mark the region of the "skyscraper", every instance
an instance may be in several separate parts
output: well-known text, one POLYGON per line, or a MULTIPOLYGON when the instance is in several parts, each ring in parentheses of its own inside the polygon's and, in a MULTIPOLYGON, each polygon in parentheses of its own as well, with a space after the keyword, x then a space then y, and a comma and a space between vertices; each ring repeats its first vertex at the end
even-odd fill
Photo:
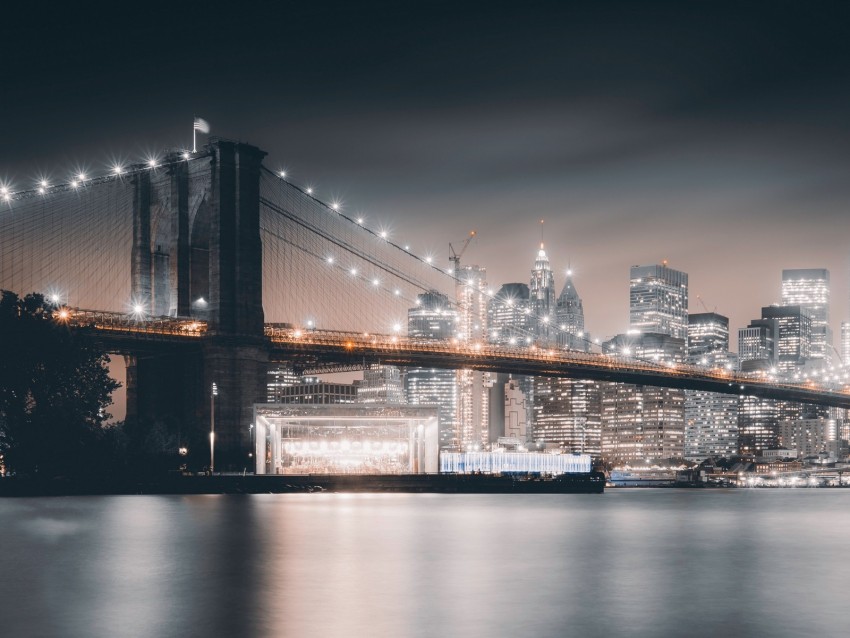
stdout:
POLYGON ((589 339, 585 332, 585 325, 582 301, 574 285, 572 274, 572 270, 568 270, 566 280, 556 303, 555 319, 557 326, 557 342, 559 347, 574 350, 589 351, 589 339))
MULTIPOLYGON (((405 377, 405 391, 409 405, 434 405, 438 407, 439 436, 441 449, 456 448, 458 388, 455 371, 430 368, 409 368, 405 377)), ((456 312, 451 308, 448 297, 435 291, 418 294, 416 305, 408 310, 408 337, 419 339, 449 340, 455 332, 456 312)))
MULTIPOLYGON (((523 347, 531 345, 533 340, 531 313, 528 285, 522 283, 509 283, 503 285, 490 300, 488 306, 488 325, 489 341, 497 345, 523 347)), ((533 420, 533 378, 529 376, 514 376, 513 383, 517 392, 522 392, 523 398, 520 403, 526 411, 523 420, 523 431, 530 433, 533 420)), ((504 376, 496 375, 496 384, 501 386, 507 402, 510 389, 504 376)), ((497 418, 495 411, 491 409, 491 418, 497 418)), ((508 419, 507 411, 503 419, 508 419)), ((495 430, 495 424, 490 428, 495 430)))
POLYGON ((532 269, 529 288, 532 325, 537 341, 542 344, 552 343, 555 332, 553 328, 556 318, 555 313, 556 305, 554 276, 542 242, 532 269))
POLYGON ((712 312, 690 314, 688 318, 688 331, 687 336, 688 362, 700 365, 709 365, 709 359, 713 360, 719 357, 724 359, 728 359, 729 345, 729 322, 728 317, 712 312))
MULTIPOLYGON (((603 383, 600 390, 602 454, 606 460, 616 463, 630 463, 683 457, 685 428, 684 419, 685 394, 679 389, 620 383, 603 383)), ((603 344, 603 351, 669 365, 684 363, 685 343, 684 339, 656 333, 619 335, 603 344)))
POLYGON ((503 285, 488 303, 488 327, 490 343, 502 345, 525 345, 530 333, 531 319, 530 315, 529 288, 525 283, 509 283, 503 285))
MULTIPOLYGON (((534 440, 549 445, 555 445, 566 451, 587 453, 597 457, 601 454, 601 442, 600 383, 596 381, 543 377, 535 377, 534 382, 534 430, 534 440)), ((583 303, 574 286, 572 272, 568 271, 566 281, 556 303, 555 313, 557 344, 561 347, 584 351, 588 350, 584 330, 583 303)))
MULTIPOLYGON (((710 457, 730 457, 736 454, 738 441, 737 397, 710 392, 687 390, 685 394, 685 434, 684 455, 686 459, 700 461, 710 457)), ((690 314, 688 320, 688 361, 695 365, 710 367, 724 367, 731 362, 733 356, 729 351, 729 339, 728 318, 720 314, 707 312, 690 314)))
MULTIPOLYGON (((457 419, 457 432, 456 439, 459 446, 465 448, 486 446, 490 440, 489 405, 489 393, 494 381, 492 373, 467 369, 463 369, 456 372, 458 388, 457 419)), ((488 303, 489 299, 485 268, 474 265, 465 265, 458 268, 456 290, 458 314, 456 336, 459 341, 486 341, 488 337, 488 303)))
POLYGON ((798 306, 807 312, 811 321, 811 337, 810 358, 831 360, 833 340, 832 330, 829 323, 830 317, 830 275, 828 270, 823 268, 816 269, 787 269, 782 271, 782 306, 798 306))
POLYGON ((762 308, 762 319, 776 320, 777 332, 774 343, 777 366, 780 370, 785 372, 798 370, 804 366, 806 362, 811 356, 811 319, 807 311, 800 305, 792 306, 771 306, 762 308))
POLYGON ((747 372, 758 370, 770 370, 776 366, 776 345, 779 329, 777 320, 773 319, 752 320, 747 327, 738 330, 738 356, 741 370, 747 372))
POLYGON ((630 296, 630 327, 641 332, 651 332, 669 335, 683 340, 687 340, 688 314, 688 274, 667 267, 666 262, 661 265, 635 266, 631 267, 630 296))
POLYGON ((598 457, 601 453, 601 425, 600 382, 591 380, 581 380, 545 377, 534 377, 534 440, 550 445, 555 445, 566 452, 583 452, 598 457))

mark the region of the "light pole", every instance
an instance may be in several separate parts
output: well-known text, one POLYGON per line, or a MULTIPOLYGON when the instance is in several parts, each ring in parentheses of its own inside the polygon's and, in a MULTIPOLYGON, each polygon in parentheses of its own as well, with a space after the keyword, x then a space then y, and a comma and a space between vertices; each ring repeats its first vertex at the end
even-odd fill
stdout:
POLYGON ((214 454, 215 432, 215 398, 218 394, 217 384, 213 381, 211 388, 211 409, 210 432, 210 475, 212 475, 214 470, 214 454))

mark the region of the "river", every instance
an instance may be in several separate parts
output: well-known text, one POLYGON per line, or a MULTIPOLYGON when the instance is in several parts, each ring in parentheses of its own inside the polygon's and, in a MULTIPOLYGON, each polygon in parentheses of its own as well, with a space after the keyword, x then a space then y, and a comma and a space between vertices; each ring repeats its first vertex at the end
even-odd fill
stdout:
POLYGON ((448 637, 745 636, 846 636, 850 630, 850 582, 847 555, 850 548, 850 490, 733 490, 611 489, 603 495, 502 495, 316 494, 233 496, 140 496, 0 499, 0 634, 7 636, 115 637, 122 636, 448 637))

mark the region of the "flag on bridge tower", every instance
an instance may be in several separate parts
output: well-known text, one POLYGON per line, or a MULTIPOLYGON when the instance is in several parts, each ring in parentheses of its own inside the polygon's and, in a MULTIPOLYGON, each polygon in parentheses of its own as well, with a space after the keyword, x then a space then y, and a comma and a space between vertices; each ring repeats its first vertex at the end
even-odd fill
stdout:
POLYGON ((193 134, 193 153, 197 152, 196 151, 196 134, 199 130, 201 133, 208 134, 210 131, 210 127, 207 121, 203 119, 198 117, 194 117, 193 134))

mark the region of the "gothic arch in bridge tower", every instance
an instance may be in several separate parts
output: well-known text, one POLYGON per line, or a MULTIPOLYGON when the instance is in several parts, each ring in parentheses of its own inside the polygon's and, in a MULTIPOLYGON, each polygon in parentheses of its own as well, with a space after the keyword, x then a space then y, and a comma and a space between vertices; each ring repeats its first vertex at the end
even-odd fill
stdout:
POLYGON ((194 311, 205 312, 204 305, 198 302, 202 297, 206 302, 210 302, 210 246, 212 209, 207 198, 203 197, 198 203, 194 211, 190 210, 190 280, 189 289, 194 311))

